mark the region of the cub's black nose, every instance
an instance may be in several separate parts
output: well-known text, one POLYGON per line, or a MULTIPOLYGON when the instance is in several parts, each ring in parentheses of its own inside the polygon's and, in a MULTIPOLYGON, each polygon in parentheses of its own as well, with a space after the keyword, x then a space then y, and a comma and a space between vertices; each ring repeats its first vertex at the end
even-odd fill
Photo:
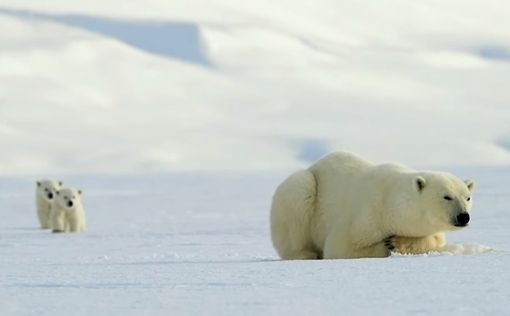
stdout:
POLYGON ((470 219, 470 215, 467 213, 461 213, 456 217, 457 225, 455 226, 466 226, 468 223, 470 219))
POLYGON ((69 206, 67 207, 72 207, 73 206, 73 202, 72 201, 68 201, 67 205, 69 206))
POLYGON ((48 193, 48 199, 53 199, 53 194, 52 193, 48 193))

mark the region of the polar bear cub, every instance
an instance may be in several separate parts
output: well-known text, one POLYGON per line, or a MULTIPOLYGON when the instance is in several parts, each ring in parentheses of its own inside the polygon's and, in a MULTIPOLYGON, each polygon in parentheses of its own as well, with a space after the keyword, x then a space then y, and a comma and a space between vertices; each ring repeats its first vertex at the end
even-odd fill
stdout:
POLYGON ((271 211, 271 235, 274 247, 282 259, 299 259, 384 257, 389 256, 391 251, 406 253, 423 253, 434 250, 440 250, 446 243, 444 232, 459 229, 468 225, 472 203, 471 193, 475 183, 471 180, 463 181, 450 173, 416 171, 397 164, 374 164, 350 153, 344 152, 336 152, 326 156, 315 163, 308 169, 295 172, 279 185, 273 196, 271 211))
POLYGON ((41 229, 47 229, 51 228, 50 217, 50 213, 51 205, 56 193, 63 185, 62 181, 46 180, 40 180, 36 182, 36 200, 37 214, 39 221, 41 229))
POLYGON ((81 198, 82 194, 82 191, 75 188, 67 187, 57 191, 51 207, 51 224, 53 233, 68 232, 85 232, 86 223, 85 214, 81 198))

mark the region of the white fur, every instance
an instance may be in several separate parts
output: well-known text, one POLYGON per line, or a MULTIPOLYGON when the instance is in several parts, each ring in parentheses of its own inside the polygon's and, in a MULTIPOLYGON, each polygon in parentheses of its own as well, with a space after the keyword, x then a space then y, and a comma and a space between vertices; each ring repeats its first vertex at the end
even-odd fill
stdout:
POLYGON ((46 180, 41 180, 36 182, 36 200, 37 214, 41 229, 48 229, 51 227, 50 218, 50 212, 52 200, 54 199, 56 191, 62 187, 62 181, 46 180))
POLYGON ((281 258, 289 259, 385 257, 390 255, 390 249, 415 253, 426 252, 444 246, 445 241, 443 232, 458 229, 452 222, 460 212, 468 212, 471 208, 471 201, 467 201, 475 182, 465 182, 450 174, 439 172, 418 172, 396 164, 375 165, 353 154, 345 152, 335 152, 321 159, 306 170, 298 171, 287 178, 277 189, 273 197, 271 212, 271 232, 273 244, 281 258), (444 200, 445 195, 452 196, 452 201, 444 200))
POLYGON ((81 197, 82 194, 80 190, 73 188, 63 188, 57 192, 56 198, 53 201, 51 209, 51 222, 53 233, 64 232, 84 232, 86 227, 86 219, 81 197), (72 206, 67 205, 71 200, 72 206))

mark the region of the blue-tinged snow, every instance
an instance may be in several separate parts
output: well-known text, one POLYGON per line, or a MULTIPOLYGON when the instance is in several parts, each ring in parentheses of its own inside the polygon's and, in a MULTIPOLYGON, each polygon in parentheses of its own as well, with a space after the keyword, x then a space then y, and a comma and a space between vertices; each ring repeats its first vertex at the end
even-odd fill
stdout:
POLYGON ((0 14, 22 18, 28 20, 39 20, 56 22, 79 28, 118 40, 124 43, 152 54, 160 55, 164 57, 177 59, 187 62, 205 66, 211 65, 205 52, 206 48, 202 42, 200 31, 199 27, 195 23, 187 22, 140 20, 126 20, 75 14, 60 15, 56 14, 47 14, 29 11, 30 10, 14 10, 3 7, 0 7, 0 14))
POLYGON ((471 225, 462 231, 449 234, 450 252, 416 256, 395 255, 389 258, 376 259, 304 261, 279 261, 272 247, 269 235, 269 208, 272 191, 288 172, 220 172, 127 176, 82 176, 64 177, 64 181, 83 188, 89 228, 85 234, 54 234, 37 229, 34 205, 33 178, 3 178, 0 184, 0 211, 4 220, 0 222, 0 303, 3 315, 203 315, 308 315, 312 314, 329 315, 347 314, 352 315, 462 315, 505 314, 510 308, 510 255, 508 206, 510 190, 505 184, 510 176, 509 168, 452 168, 460 176, 473 178, 477 181, 471 225))
POLYGON ((504 61, 510 61, 510 52, 508 48, 501 46, 487 46, 479 49, 479 55, 487 59, 499 60, 504 61))

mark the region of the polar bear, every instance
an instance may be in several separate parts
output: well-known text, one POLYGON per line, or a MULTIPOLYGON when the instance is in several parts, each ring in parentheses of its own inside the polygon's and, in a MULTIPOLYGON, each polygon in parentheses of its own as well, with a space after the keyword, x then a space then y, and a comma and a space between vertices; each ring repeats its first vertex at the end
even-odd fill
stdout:
POLYGON ((63 183, 62 181, 46 180, 40 180, 36 182, 36 200, 37 214, 39 221, 41 229, 48 229, 51 227, 50 220, 50 211, 52 200, 54 199, 55 193, 58 190, 62 187, 63 183))
POLYGON ((471 180, 463 181, 451 174, 440 172, 427 172, 415 171, 397 164, 388 164, 376 165, 349 152, 335 152, 324 157, 307 169, 295 172, 280 184, 274 193, 270 215, 272 243, 282 259, 322 259, 377 257, 388 257, 392 251, 407 253, 423 253, 443 247, 446 243, 444 232, 455 230, 467 226, 472 205, 471 193, 475 183, 471 180))
POLYGON ((81 197, 82 195, 82 191, 75 188, 63 188, 56 192, 56 196, 52 203, 51 210, 51 220, 52 230, 54 233, 67 232, 84 232, 86 224, 85 215, 81 197))

